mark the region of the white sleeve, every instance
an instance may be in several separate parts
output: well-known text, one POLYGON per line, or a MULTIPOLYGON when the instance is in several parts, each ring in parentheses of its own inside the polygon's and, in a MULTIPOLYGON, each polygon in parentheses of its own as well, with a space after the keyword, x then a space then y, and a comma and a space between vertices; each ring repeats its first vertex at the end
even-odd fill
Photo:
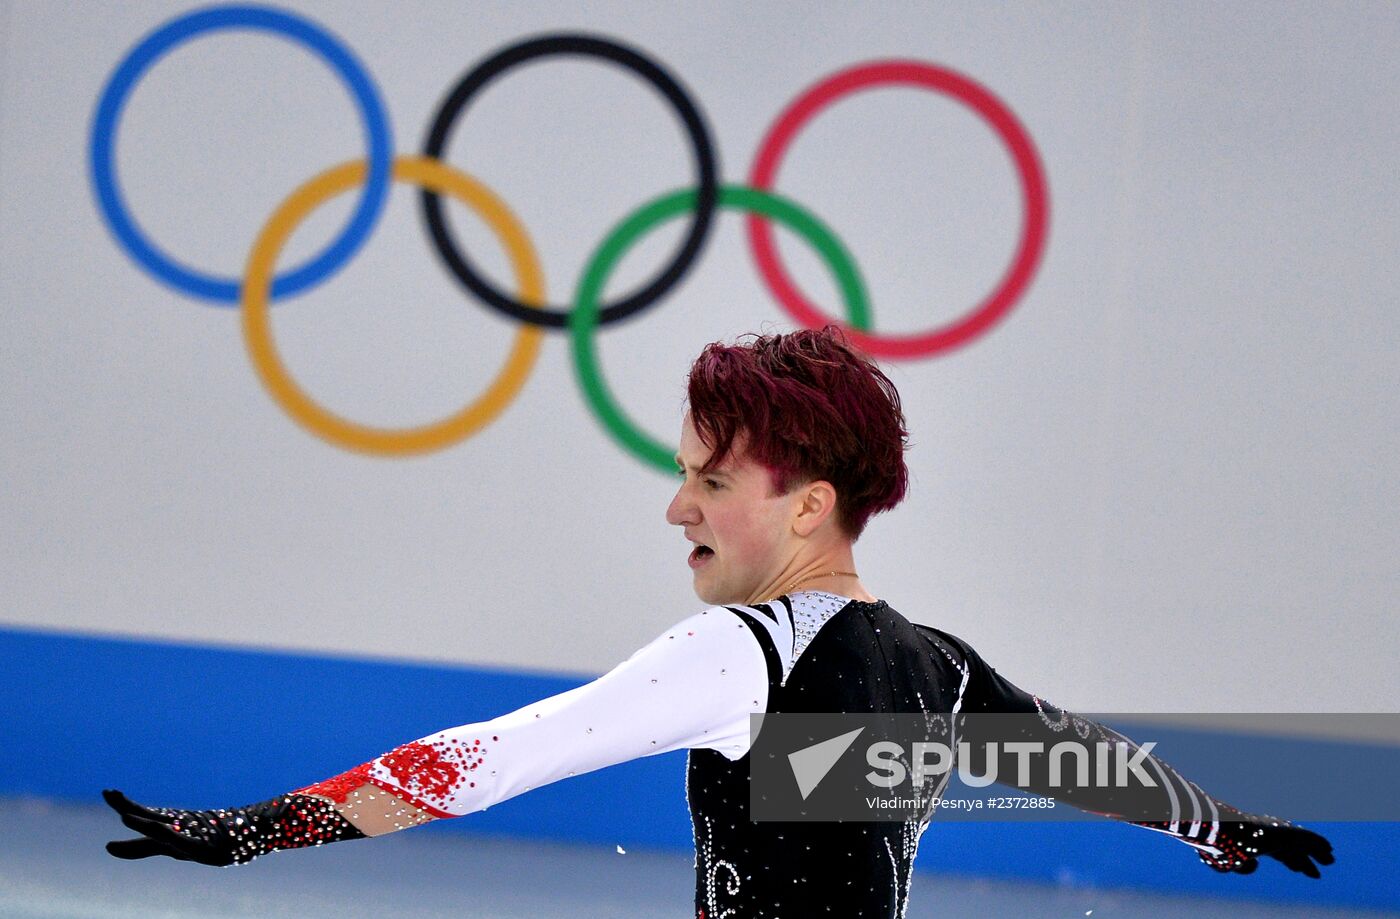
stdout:
POLYGON ((640 757, 689 748, 714 749, 733 761, 747 754, 750 745, 749 714, 765 712, 781 641, 774 642, 777 616, 770 617, 753 608, 712 607, 683 620, 597 680, 491 720, 459 726, 405 745, 354 770, 361 778, 406 799, 436 817, 462 816, 551 782, 640 757))

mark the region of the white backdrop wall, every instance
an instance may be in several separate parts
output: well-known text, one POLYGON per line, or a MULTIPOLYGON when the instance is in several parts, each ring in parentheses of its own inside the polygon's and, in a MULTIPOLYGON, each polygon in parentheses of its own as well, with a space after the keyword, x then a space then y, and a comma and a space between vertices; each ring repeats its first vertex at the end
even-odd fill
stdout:
MULTIPOLYGON (((930 61, 978 80, 1017 113, 1041 154, 1051 193, 1049 244, 1038 273, 1007 319, 965 347, 930 359, 884 364, 903 394, 913 435, 911 493, 903 508, 873 522, 856 556, 867 584, 904 613, 967 638, 1007 677, 1064 705, 1099 711, 1385 711, 1396 707, 1400 558, 1397 292, 1400 8, 1392 4, 488 4, 296 3, 354 50, 383 94, 399 153, 418 152, 440 99, 467 68, 505 44, 545 31, 589 30, 635 45, 677 73, 709 119, 726 181, 742 182, 771 120, 809 84, 857 61, 899 57, 930 61)), ((525 389, 494 424, 428 457, 390 459, 346 452, 308 434, 275 406, 248 363, 236 311, 175 293, 140 270, 105 229, 88 180, 87 149, 96 101, 115 66, 147 32, 194 7, 176 3, 66 4, 0 1, 0 471, 0 622, 49 629, 598 673, 695 608, 682 535, 662 519, 675 482, 620 450, 591 416, 574 381, 567 339, 551 334, 525 389)), ((236 277, 262 224, 291 189, 331 165, 364 154, 355 107, 331 71, 305 49, 267 34, 220 32, 180 46, 140 81, 121 122, 116 165, 133 212, 151 237, 186 262, 236 277)), ((945 96, 885 88, 846 98, 808 126, 786 160, 777 188, 825 219, 858 259, 881 330, 911 333, 961 316, 995 284, 1018 237, 1022 205, 1011 160, 983 121, 945 96)), ((513 71, 486 90, 457 128, 445 159, 491 185, 521 217, 540 253, 552 301, 566 300, 603 234, 645 200, 694 182, 682 132, 661 99, 631 76, 593 61, 556 59, 513 71)), ((460 407, 497 373, 517 327, 462 293, 440 265, 422 226, 416 189, 397 184, 372 238, 341 273, 274 310, 274 330, 289 366, 311 393, 337 412, 374 425, 422 423, 460 407)), ((629 414, 654 435, 675 440, 688 362, 706 341, 792 326, 755 272, 739 215, 720 216, 702 258, 670 298, 597 339, 610 385, 629 414)), ((320 209, 291 240, 283 266, 318 251, 350 214, 352 194, 320 209)), ((650 274, 680 236, 674 224, 629 255, 610 292, 650 274)), ((780 247, 808 292, 834 311, 835 288, 796 236, 780 247)), ((503 280, 510 275, 493 237, 460 207, 452 216, 467 249, 503 280)))

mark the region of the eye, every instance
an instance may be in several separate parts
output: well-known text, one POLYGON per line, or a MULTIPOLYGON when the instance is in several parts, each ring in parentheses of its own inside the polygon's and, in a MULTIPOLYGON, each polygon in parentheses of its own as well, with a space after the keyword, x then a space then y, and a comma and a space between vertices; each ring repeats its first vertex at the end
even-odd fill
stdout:
POLYGON ((706 487, 712 490, 717 490, 723 487, 720 483, 715 480, 707 477, 704 481, 706 487))

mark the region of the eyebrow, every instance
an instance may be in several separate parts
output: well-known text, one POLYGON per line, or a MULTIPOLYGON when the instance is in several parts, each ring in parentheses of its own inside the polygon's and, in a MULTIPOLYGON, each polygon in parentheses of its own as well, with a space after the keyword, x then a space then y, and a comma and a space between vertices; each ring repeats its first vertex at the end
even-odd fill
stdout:
MULTIPOLYGON (((686 471, 686 467, 679 455, 672 458, 680 471, 686 471)), ((714 470, 707 474, 719 477, 732 478, 729 473, 717 470, 714 470)), ((690 468, 698 473, 701 467, 695 466, 691 466, 690 468)))

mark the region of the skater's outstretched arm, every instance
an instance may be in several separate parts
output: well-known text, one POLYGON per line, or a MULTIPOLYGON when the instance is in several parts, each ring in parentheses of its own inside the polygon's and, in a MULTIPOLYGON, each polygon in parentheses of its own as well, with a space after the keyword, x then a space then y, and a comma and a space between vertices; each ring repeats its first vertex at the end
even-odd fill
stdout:
POLYGON ((1164 762, 1112 728, 1058 708, 1012 684, 984 662, 974 649, 952 635, 920 625, 921 632, 965 669, 967 683, 960 710, 968 715, 1021 715, 1000 727, 995 719, 966 719, 975 744, 993 739, 1001 740, 1004 751, 1007 731, 1015 734, 1016 741, 1040 744, 1047 753, 1064 741, 1096 747, 1105 744, 1113 754, 1100 761, 1097 756, 1086 756, 1083 775, 1067 780, 1080 764, 1071 756, 1056 764, 1057 781, 1050 781, 1052 756, 1038 757, 1023 784, 1016 768, 998 769, 998 781, 1096 813, 1166 834, 1193 847, 1203 863, 1220 872, 1252 873, 1263 856, 1273 857, 1292 870, 1316 878, 1321 876, 1317 866, 1333 864, 1332 846, 1323 836, 1276 817, 1244 812, 1212 796, 1164 762), (1120 785, 1117 776, 1100 775, 1128 763, 1154 783, 1149 788, 1135 781, 1120 785))
POLYGON ((408 743, 336 776, 246 807, 196 811, 142 806, 111 789, 103 797, 141 837, 107 844, 110 854, 127 860, 159 855, 211 865, 242 864, 268 852, 381 835, 436 820, 469 814, 556 780, 637 758, 685 748, 711 748, 734 760, 743 757, 749 749, 749 713, 765 711, 772 672, 772 643, 756 620, 718 606, 685 619, 595 681, 491 720, 461 725, 408 743))

